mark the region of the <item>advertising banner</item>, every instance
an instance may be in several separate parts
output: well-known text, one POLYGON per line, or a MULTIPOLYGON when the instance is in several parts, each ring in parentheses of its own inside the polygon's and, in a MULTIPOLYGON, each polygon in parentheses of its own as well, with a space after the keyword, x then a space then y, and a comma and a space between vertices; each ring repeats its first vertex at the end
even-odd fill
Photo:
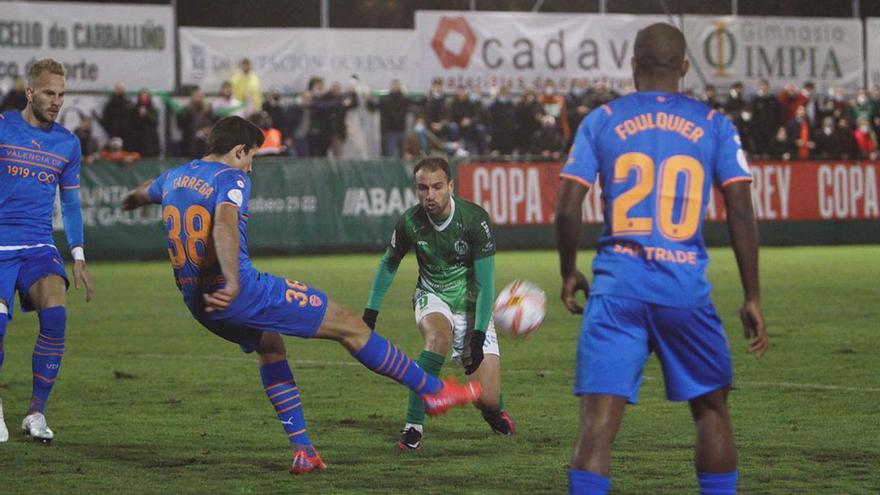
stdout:
POLYGON ((217 92, 222 82, 230 78, 242 58, 250 58, 254 72, 260 77, 263 91, 277 85, 285 94, 305 90, 310 77, 321 76, 328 82, 339 81, 346 88, 353 74, 359 78, 360 84, 373 88, 388 88, 392 79, 399 79, 406 86, 411 86, 417 74, 415 32, 411 30, 331 29, 305 28, 290 29, 282 28, 238 29, 181 27, 179 31, 180 47, 181 83, 185 85, 199 85, 208 92, 217 92))
POLYGON ((740 80, 748 88, 754 88, 759 80, 765 78, 775 87, 790 83, 799 85, 812 80, 820 90, 841 83, 850 91, 862 86, 864 70, 862 26, 860 19, 832 18, 753 17, 723 17, 684 15, 683 21, 692 67, 685 79, 685 86, 702 89, 704 82, 724 86, 740 80))
POLYGON ((418 39, 421 85, 426 88, 433 79, 441 80, 448 91, 461 86, 472 87, 486 91, 493 87, 509 85, 516 91, 543 86, 545 80, 553 80, 560 90, 567 90, 574 78, 588 81, 605 80, 614 88, 625 88, 632 85, 630 62, 635 35, 638 30, 656 22, 670 22, 667 16, 655 16, 481 12, 418 11, 415 22, 418 39))
MULTIPOLYGON (((753 201, 756 216, 759 221, 773 222, 880 219, 880 184, 878 180, 879 162, 756 162, 751 164, 753 201)), ((505 163, 475 162, 457 166, 457 188, 460 195, 481 205, 488 211, 493 222, 500 226, 549 225, 553 224, 561 164, 520 162, 505 163)), ((600 187, 596 186, 588 195, 583 206, 584 222, 594 224, 603 223, 600 187)), ((724 221, 723 199, 718 191, 714 189, 705 215, 708 221, 724 221)))
POLYGON ((3 1, 0 10, 0 85, 9 86, 16 76, 24 77, 30 64, 39 59, 50 57, 63 62, 67 69, 67 91, 109 90, 120 80, 131 89, 144 88, 155 90, 171 90, 174 86, 174 28, 172 6, 160 6, 49 2, 3 1))
POLYGON ((880 18, 867 18, 865 21, 865 31, 866 35, 865 46, 867 65, 867 83, 869 87, 880 86, 880 18))

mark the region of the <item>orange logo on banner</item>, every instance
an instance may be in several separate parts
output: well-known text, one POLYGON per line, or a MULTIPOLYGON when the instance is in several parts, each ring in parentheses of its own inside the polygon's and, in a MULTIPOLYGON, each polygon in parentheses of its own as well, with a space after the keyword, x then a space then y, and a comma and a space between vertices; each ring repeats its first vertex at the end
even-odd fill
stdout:
POLYGON ((476 37, 466 20, 462 17, 444 17, 440 19, 434 36, 431 42, 431 46, 444 68, 459 67, 463 69, 467 67, 476 44, 476 37), (463 36, 464 41, 458 53, 453 52, 447 49, 446 44, 446 40, 454 33, 463 36))

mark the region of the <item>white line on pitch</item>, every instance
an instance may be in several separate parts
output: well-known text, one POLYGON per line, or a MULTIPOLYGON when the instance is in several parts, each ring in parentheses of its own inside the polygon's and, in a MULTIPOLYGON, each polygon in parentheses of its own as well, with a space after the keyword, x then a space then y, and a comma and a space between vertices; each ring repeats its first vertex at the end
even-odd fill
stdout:
MULTIPOLYGON (((880 388, 853 387, 833 385, 788 382, 736 381, 734 386, 749 386, 794 389, 803 389, 837 391, 873 393, 880 393, 880 388)), ((136 354, 126 355, 126 357, 167 360, 197 360, 212 361, 255 361, 255 357, 245 356, 205 355, 180 355, 154 354, 136 354)), ((362 367, 358 361, 324 361, 291 359, 292 364, 296 367, 350 366, 355 367, 362 367)), ((549 370, 523 369, 508 369, 504 369, 504 373, 523 374, 535 374, 550 375, 564 373, 559 371, 549 370)), ((645 380, 658 380, 658 377, 650 376, 644 376, 645 380)))

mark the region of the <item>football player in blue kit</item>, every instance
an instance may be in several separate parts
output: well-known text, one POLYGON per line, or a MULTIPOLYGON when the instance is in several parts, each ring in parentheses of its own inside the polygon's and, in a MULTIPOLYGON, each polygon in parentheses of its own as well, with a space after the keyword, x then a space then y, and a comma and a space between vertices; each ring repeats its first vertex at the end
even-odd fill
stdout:
POLYGON ((737 492, 736 454, 726 398, 733 378, 727 338, 710 299, 710 285, 705 273, 708 259, 701 231, 711 187, 715 183, 725 198, 728 225, 744 291, 744 302, 740 314, 750 351, 760 357, 769 349, 759 295, 758 242, 750 189, 751 175, 736 131, 728 117, 678 92, 679 82, 688 69, 683 33, 669 24, 653 24, 636 35, 632 65, 637 91, 592 111, 581 124, 561 176, 556 222, 562 281, 561 299, 572 313, 584 312, 574 296, 578 290, 589 296, 578 343, 575 394, 581 397, 580 427, 569 474, 571 494, 606 494, 610 487, 610 451, 627 403, 636 403, 644 366, 651 352, 655 351, 661 364, 668 400, 688 402, 696 425, 695 464, 701 494, 725 495, 737 492), (597 177, 601 184, 605 219, 593 264, 592 288, 575 266, 583 202, 597 177))
POLYGON ((287 435, 293 451, 292 474, 299 474, 325 469, 325 465, 308 436, 298 387, 288 364, 282 335, 336 340, 366 367, 403 384, 421 396, 430 415, 442 414, 452 407, 474 402, 482 394, 479 383, 458 384, 451 378, 444 382, 425 372, 403 352, 368 327, 358 316, 330 299, 322 292, 300 281, 258 272, 252 265, 248 252, 246 228, 249 215, 250 177, 253 159, 263 140, 263 134, 256 126, 238 117, 228 117, 219 121, 211 131, 206 157, 169 170, 129 192, 123 201, 123 209, 130 210, 149 204, 161 204, 169 255, 177 285, 193 317, 208 330, 240 346, 244 352, 257 352, 265 391, 287 435))
MULTIPOLYGON (((14 293, 18 292, 22 311, 38 311, 39 332, 32 358, 33 386, 31 399, 21 428, 24 434, 44 443, 53 441, 54 432, 49 428, 44 413, 49 396, 58 376, 64 351, 67 319, 65 294, 69 284, 62 259, 54 244, 52 221, 57 189, 61 188, 61 205, 65 233, 74 261, 74 284, 86 288, 86 302, 91 300, 94 288, 84 257, 83 224, 79 198, 81 150, 78 138, 56 122, 65 97, 65 67, 51 58, 33 62, 27 71, 26 106, 21 112, 9 111, 0 115, 0 368, 4 360, 4 339, 8 321, 12 319, 14 293)), ((0 400, 0 442, 6 442, 9 436, 0 400)))

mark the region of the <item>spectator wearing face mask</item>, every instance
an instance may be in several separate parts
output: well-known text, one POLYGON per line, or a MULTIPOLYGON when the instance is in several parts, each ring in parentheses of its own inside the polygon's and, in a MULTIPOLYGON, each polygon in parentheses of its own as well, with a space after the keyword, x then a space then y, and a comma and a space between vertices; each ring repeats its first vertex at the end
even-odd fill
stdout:
POLYGON ((805 109, 807 119, 812 127, 816 127, 820 124, 821 120, 819 120, 819 106, 820 104, 815 91, 815 84, 810 81, 805 82, 801 91, 801 95, 804 102, 803 105, 805 109))
POLYGON ((725 113, 735 118, 744 110, 748 103, 745 98, 744 91, 744 87, 742 82, 736 82, 731 85, 731 87, 729 91, 728 98, 724 105, 725 113))
POLYGON ((778 98, 780 109, 780 118, 783 123, 791 121, 795 116, 798 107, 802 107, 806 105, 808 98, 804 96, 795 84, 790 83, 785 85, 783 91, 779 94, 778 98))
POLYGON ((407 133, 403 146, 402 157, 407 160, 416 159, 432 155, 445 156, 445 148, 444 144, 431 130, 428 126, 424 117, 419 116, 414 119, 412 131, 407 133))
POLYGON ((783 160, 787 161, 797 156, 797 147, 791 138, 790 140, 786 127, 780 126, 775 133, 774 138, 770 144, 769 153, 769 157, 772 159, 783 160))
POLYGON ((516 146, 516 130, 515 107, 507 87, 502 87, 495 98, 489 106, 489 124, 491 141, 490 144, 490 153, 495 154, 508 155, 512 154, 516 146))
POLYGON ((484 121, 483 106, 480 94, 474 90, 469 92, 461 86, 457 91, 455 98, 452 102, 450 107, 451 121, 456 125, 458 132, 458 138, 463 142, 467 153, 479 155, 484 153, 487 145, 486 141, 487 133, 484 121))
POLYGON ((864 88, 860 88, 857 92, 855 98, 852 103, 852 120, 857 121, 862 118, 871 119, 874 113, 874 109, 868 96, 867 92, 864 88))
POLYGON ((753 116, 753 109, 747 104, 737 112, 729 114, 739 134, 742 148, 750 156, 754 156, 757 152, 757 145, 755 133, 755 122, 753 116))
POLYGON ((548 159, 556 160, 560 159, 564 150, 565 140, 553 116, 549 115, 544 115, 541 120, 541 128, 535 134, 532 139, 532 153, 548 159))
POLYGON ((866 117, 862 117, 857 120, 857 126, 853 133, 857 146, 860 158, 873 160, 877 158, 877 137, 870 125, 870 121, 866 117))
POLYGON ((527 154, 531 153, 532 147, 531 141, 534 134, 540 127, 540 118, 542 114, 542 108, 533 89, 527 89, 523 94, 520 100, 515 107, 516 135, 516 144, 518 153, 523 154, 527 154))
POLYGON ((786 128, 788 135, 794 142, 797 148, 797 153, 796 157, 800 159, 805 159, 809 158, 815 146, 813 139, 813 130, 807 118, 805 108, 802 106, 796 109, 795 116, 787 123, 786 128))
POLYGON ((858 158, 859 154, 859 151, 852 127, 851 123, 848 118, 843 117, 836 120, 836 129, 841 145, 841 159, 845 160, 858 158))
POLYGON ((770 92, 769 83, 766 79, 762 79, 758 84, 756 92, 751 100, 751 107, 753 110, 753 128, 756 148, 755 153, 759 158, 765 158, 769 156, 771 152, 771 146, 780 123, 779 119, 780 113, 779 103, 777 97, 770 92))
POLYGON ((815 156, 821 159, 829 159, 836 160, 841 159, 843 152, 843 144, 841 141, 839 133, 832 116, 827 116, 823 118, 821 125, 817 130, 814 138, 816 143, 815 156))
POLYGON ((551 80, 547 79, 544 84, 543 93, 540 98, 540 102, 542 106, 544 115, 552 116, 556 125, 560 130, 563 138, 563 142, 567 143, 571 137, 572 133, 566 117, 567 113, 567 107, 565 97, 557 92, 555 83, 551 80))

